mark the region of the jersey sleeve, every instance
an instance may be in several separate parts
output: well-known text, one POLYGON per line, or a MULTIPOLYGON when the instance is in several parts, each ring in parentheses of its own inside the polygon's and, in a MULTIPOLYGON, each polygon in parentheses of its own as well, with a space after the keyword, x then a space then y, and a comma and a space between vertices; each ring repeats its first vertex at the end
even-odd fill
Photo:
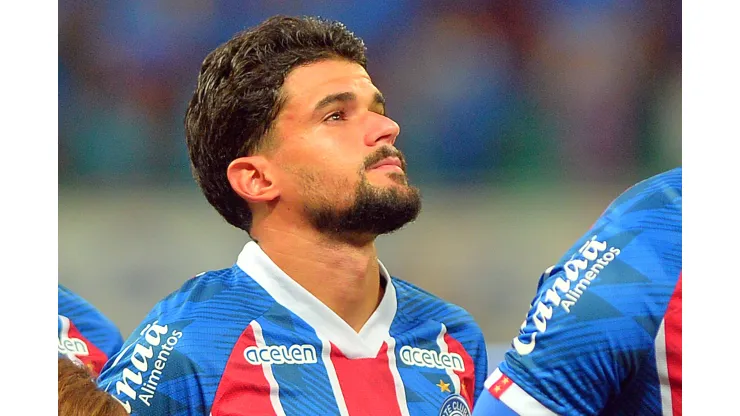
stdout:
POLYGON ((545 272, 540 279, 536 295, 518 336, 512 340, 512 347, 485 384, 486 392, 476 407, 478 415, 520 414, 533 415, 561 414, 576 415, 594 415, 607 407, 611 398, 619 394, 622 383, 635 372, 654 349, 654 335, 665 311, 658 295, 658 284, 646 277, 657 274, 657 270, 645 270, 656 264, 634 233, 618 231, 605 237, 594 235, 585 238, 576 245, 570 258, 545 272))
POLYGON ((135 330, 118 353, 106 365, 98 380, 98 386, 117 399, 131 415, 205 415, 207 412, 201 391, 199 374, 206 372, 188 352, 191 341, 185 334, 186 321, 164 322, 156 319, 152 320, 148 319, 135 330))
MULTIPOLYGON (((614 412, 622 414, 652 414, 662 408, 664 381, 660 375, 668 346, 666 335, 666 317, 671 304, 680 311, 682 254, 681 247, 681 169, 677 168, 638 183, 617 197, 586 234, 573 245, 558 262, 541 276, 536 292, 518 336, 513 339, 511 347, 485 384, 486 389, 474 411, 474 415, 548 415, 552 414, 587 415, 614 412)), ((679 328, 671 336, 680 338, 680 321, 671 316, 670 324, 679 328)))

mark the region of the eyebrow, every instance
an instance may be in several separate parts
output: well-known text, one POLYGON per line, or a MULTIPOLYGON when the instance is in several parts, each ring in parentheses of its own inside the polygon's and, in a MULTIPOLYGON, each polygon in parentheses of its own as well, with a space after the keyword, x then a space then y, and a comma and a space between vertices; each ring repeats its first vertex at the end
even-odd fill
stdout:
MULTIPOLYGON (((328 106, 332 104, 337 102, 344 103, 357 100, 357 95, 353 92, 343 92, 341 93, 331 94, 325 97, 318 102, 314 108, 314 112, 318 112, 328 106)), ((378 104, 383 108, 383 112, 385 112, 385 99, 380 92, 375 92, 372 104, 378 104)))

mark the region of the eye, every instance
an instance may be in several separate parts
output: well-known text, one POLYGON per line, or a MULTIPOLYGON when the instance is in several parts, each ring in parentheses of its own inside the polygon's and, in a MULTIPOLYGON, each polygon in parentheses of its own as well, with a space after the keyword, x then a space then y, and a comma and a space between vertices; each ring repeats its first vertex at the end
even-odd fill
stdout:
POLYGON ((337 111, 328 115, 324 120, 325 121, 340 121, 346 119, 346 116, 344 111, 337 111))

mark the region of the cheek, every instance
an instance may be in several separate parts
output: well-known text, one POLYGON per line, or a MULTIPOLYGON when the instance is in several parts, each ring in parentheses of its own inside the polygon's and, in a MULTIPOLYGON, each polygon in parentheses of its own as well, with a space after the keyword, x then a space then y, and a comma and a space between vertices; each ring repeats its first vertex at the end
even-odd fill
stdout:
POLYGON ((313 158, 304 159, 301 164, 301 168, 305 171, 313 172, 329 182, 339 182, 344 185, 349 184, 354 184, 361 180, 361 176, 364 159, 345 152, 344 153, 334 152, 325 152, 320 154, 316 154, 313 158))
POLYGON ((326 162, 340 161, 349 163, 360 161, 362 157, 368 150, 362 138, 362 132, 354 125, 349 122, 345 122, 342 126, 335 126, 331 127, 323 126, 314 130, 311 134, 304 136, 299 145, 302 147, 301 151, 305 156, 314 160, 326 162))
POLYGON ((282 175, 283 187, 293 195, 311 199, 318 198, 336 202, 344 200, 355 194, 355 189, 362 179, 356 168, 336 163, 336 161, 326 160, 327 161, 302 164, 294 164, 282 175))
POLYGON ((289 145, 283 148, 279 163, 287 170, 294 171, 310 172, 331 182, 336 182, 340 180, 345 184, 355 184, 361 180, 361 174, 363 170, 364 157, 367 151, 359 140, 353 140, 352 133, 345 131, 341 133, 337 131, 327 132, 323 130, 322 135, 318 132, 297 138, 289 145))
POLYGON ((356 167, 348 164, 339 164, 328 160, 326 163, 314 168, 315 176, 318 180, 318 190, 324 190, 327 194, 331 194, 335 197, 341 197, 344 195, 354 195, 355 188, 362 179, 362 178, 356 167))

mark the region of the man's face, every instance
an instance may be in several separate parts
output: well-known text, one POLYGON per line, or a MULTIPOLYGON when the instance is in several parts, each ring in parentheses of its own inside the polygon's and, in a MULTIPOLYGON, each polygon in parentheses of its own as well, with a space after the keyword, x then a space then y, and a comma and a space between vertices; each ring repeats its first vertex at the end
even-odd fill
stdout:
POLYGON ((273 134, 275 143, 271 158, 282 178, 281 201, 305 212, 309 221, 320 231, 336 235, 357 234, 374 236, 394 231, 417 217, 421 207, 420 190, 409 185, 405 174, 406 166, 404 157, 394 146, 400 127, 385 115, 384 100, 367 73, 360 65, 343 60, 331 59, 297 67, 286 78, 282 91, 285 103, 274 124, 273 134))

